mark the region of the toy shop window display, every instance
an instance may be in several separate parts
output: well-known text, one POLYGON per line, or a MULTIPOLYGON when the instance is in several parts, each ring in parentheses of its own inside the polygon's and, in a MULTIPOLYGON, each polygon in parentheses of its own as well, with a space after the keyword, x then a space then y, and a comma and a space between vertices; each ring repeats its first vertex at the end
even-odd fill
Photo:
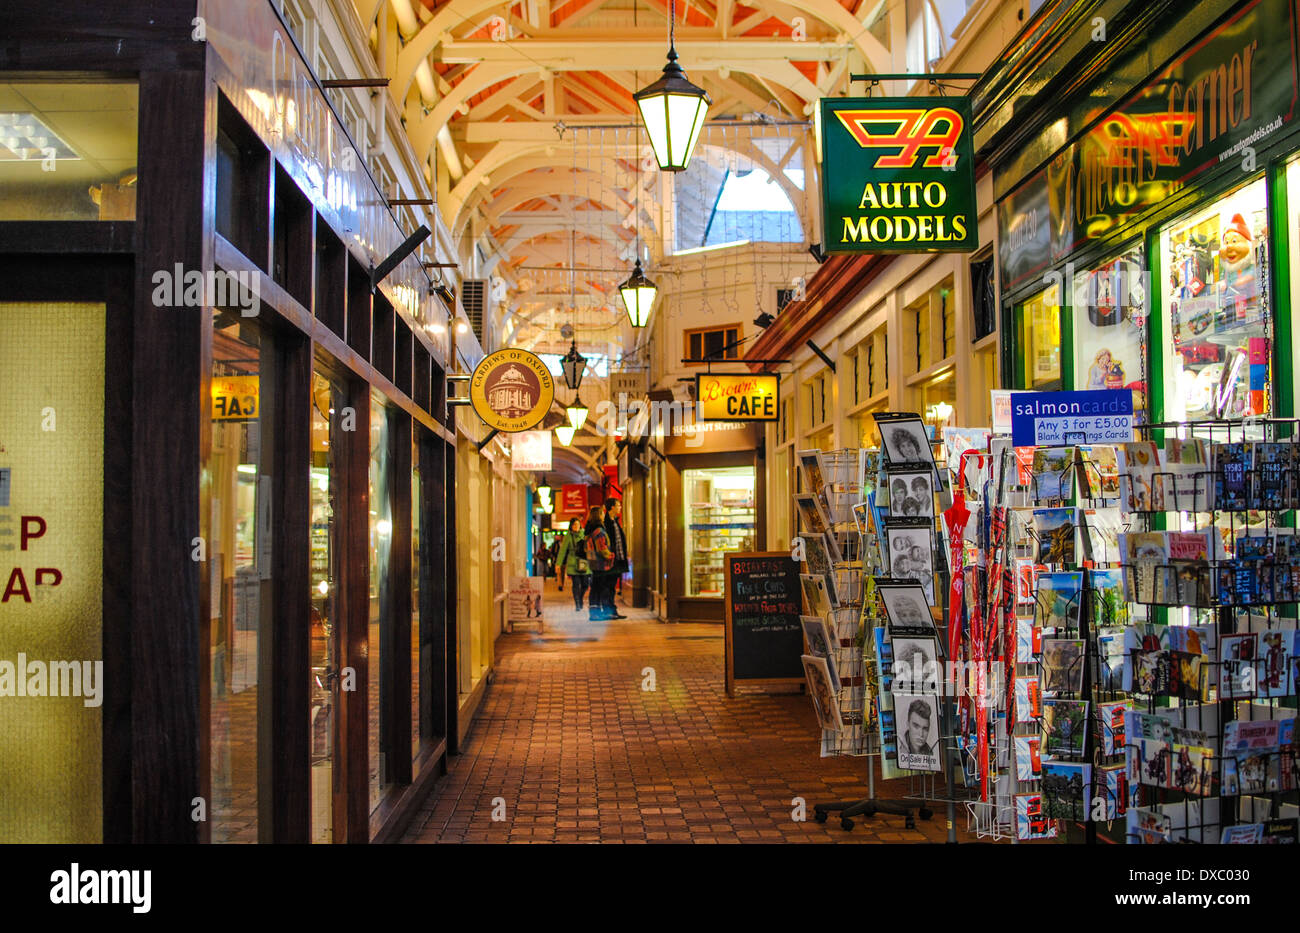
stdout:
POLYGON ((1263 177, 1166 226, 1160 231, 1162 321, 1170 339, 1165 341, 1164 420, 1235 419, 1272 414, 1270 371, 1272 302, 1268 293, 1269 237, 1266 186, 1263 177))
POLYGON ((1144 248, 1138 246, 1093 268, 1073 275, 1071 303, 1074 332, 1074 387, 1085 390, 1130 388, 1134 394, 1134 411, 1142 418, 1147 409, 1147 304, 1150 288, 1144 248))

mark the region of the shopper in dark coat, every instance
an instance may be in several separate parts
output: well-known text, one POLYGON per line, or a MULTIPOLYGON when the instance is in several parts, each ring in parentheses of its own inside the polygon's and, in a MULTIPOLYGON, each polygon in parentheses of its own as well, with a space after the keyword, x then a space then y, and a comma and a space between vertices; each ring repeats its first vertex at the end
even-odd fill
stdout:
POLYGON ((604 621, 611 618, 608 608, 607 589, 612 589, 615 576, 612 570, 615 556, 609 546, 609 538, 604 525, 604 508, 596 504, 590 508, 585 528, 587 557, 592 579, 588 603, 590 621, 604 621))
POLYGON ((620 499, 610 497, 605 500, 605 516, 604 525, 610 544, 610 548, 614 556, 611 581, 607 589, 606 609, 610 618, 627 618, 618 612, 615 602, 615 588, 620 578, 630 570, 630 563, 625 535, 621 523, 621 512, 622 504, 620 499))

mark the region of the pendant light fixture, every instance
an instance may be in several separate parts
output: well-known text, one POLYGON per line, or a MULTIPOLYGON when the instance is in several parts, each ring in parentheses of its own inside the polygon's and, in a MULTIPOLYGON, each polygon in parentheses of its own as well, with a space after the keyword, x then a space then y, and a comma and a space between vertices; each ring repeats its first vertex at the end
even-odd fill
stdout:
POLYGON ((624 303, 633 328, 643 327, 647 322, 657 294, 657 286, 645 276, 638 255, 633 273, 619 288, 624 303))
POLYGON ((589 413, 587 406, 582 403, 579 395, 575 394, 575 399, 566 409, 569 419, 569 423, 575 431, 581 429, 589 413))
POLYGON ((571 425, 562 425, 554 429, 555 434, 560 441, 562 445, 566 447, 571 446, 577 428, 571 425))
MULTIPOLYGON (((641 266, 639 237, 640 217, 639 199, 641 188, 641 175, 640 135, 638 128, 635 158, 637 167, 635 205, 636 213, 635 236, 636 260, 634 269, 630 277, 618 287, 633 329, 640 328, 646 325, 657 294, 657 286, 645 276, 641 266)), ((670 58, 675 57, 675 53, 670 53, 670 58)))
POLYGON ((668 61, 659 80, 637 92, 634 96, 661 170, 677 172, 687 169, 694 146, 703 126, 711 99, 703 89, 691 83, 677 60, 675 48, 675 0, 670 0, 668 61))
POLYGON ((579 352, 576 347, 576 338, 571 341, 571 348, 560 361, 565 382, 568 388, 576 392, 579 388, 584 375, 587 361, 579 352))

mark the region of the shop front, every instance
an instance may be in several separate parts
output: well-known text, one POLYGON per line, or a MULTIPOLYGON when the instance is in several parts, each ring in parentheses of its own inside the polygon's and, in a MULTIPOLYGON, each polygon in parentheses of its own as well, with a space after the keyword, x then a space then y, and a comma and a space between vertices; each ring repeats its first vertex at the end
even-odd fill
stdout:
POLYGON ((1197 17, 1152 17, 1122 52, 1106 47, 1104 61, 1066 65, 1050 58, 1019 72, 1009 62, 990 72, 978 89, 977 143, 995 166, 1004 344, 1004 384, 1019 389, 1130 389, 1138 417, 1155 422, 1290 416, 1295 411, 1290 270, 1296 260, 1297 144, 1295 6, 1291 0, 1198 4, 1197 17), (1096 75, 1073 95, 1045 94, 1028 98, 1034 75, 1062 72, 1096 75), (1060 140, 1054 147, 1025 139, 1060 140), (1099 95, 1111 101, 1098 111, 1099 95))
POLYGON ((675 420, 664 438, 663 503, 665 523, 664 549, 660 556, 666 584, 665 618, 672 621, 723 621, 725 553, 764 549, 766 514, 762 428, 751 423, 694 420, 694 412, 687 412, 682 419, 675 420))
POLYGON ((21 192, 0 213, 0 510, 24 540, 0 608, 0 659, 29 656, 82 665, 87 702, 62 696, 0 713, 0 839, 38 842, 363 842, 391 838, 433 783, 457 741, 455 520, 446 495, 455 482, 455 425, 447 419, 444 377, 450 349, 430 325, 436 317, 417 253, 380 279, 373 271, 410 233, 387 205, 347 132, 272 5, 199 3, 207 39, 192 39, 194 7, 97 9, 62 21, 55 55, 46 22, 20 9, 0 61, 5 106, 59 139, 53 171, 40 171, 40 160, 1 162, 0 183, 21 192), (86 61, 115 63, 112 74, 86 75, 86 61), (68 63, 69 72, 29 70, 37 62, 68 63))

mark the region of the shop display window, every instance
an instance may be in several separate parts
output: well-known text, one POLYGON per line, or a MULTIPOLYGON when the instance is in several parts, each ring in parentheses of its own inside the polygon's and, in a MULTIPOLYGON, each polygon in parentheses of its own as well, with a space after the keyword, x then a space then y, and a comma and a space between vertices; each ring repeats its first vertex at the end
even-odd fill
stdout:
POLYGON ((379 804, 387 787, 392 782, 390 762, 386 759, 392 743, 383 732, 381 710, 388 693, 382 683, 381 653, 386 649, 392 630, 388 595, 392 533, 390 458, 389 453, 390 435, 387 411, 382 401, 372 396, 370 404, 369 519, 369 588, 368 663, 368 727, 370 806, 372 813, 379 804))
POLYGON ((119 773, 129 750, 105 736, 105 724, 113 717, 114 689, 129 695, 130 682, 112 684, 105 653, 112 641, 130 634, 105 625, 105 586, 126 589, 129 581, 105 576, 106 569, 117 564, 103 550, 128 547, 124 530, 105 516, 105 494, 119 498, 123 493, 115 474, 105 486, 105 422, 115 403, 112 388, 106 397, 106 367, 121 367, 122 360, 105 360, 108 309, 103 302, 0 301, 0 550, 6 591, 0 601, 0 658, 6 669, 0 678, 0 839, 5 842, 99 844, 113 819, 105 800, 105 774, 119 773), (33 661, 77 660, 93 667, 60 691, 82 694, 58 696, 61 677, 52 664, 48 670, 48 693, 14 697, 14 684, 31 683, 23 672, 23 653, 33 661), (57 568, 60 580, 41 568, 57 568), (21 516, 38 516, 36 525, 21 516))
POLYGON ((1135 412, 1141 413, 1147 410, 1147 302, 1150 289, 1143 248, 1139 246, 1093 268, 1075 274, 1072 281, 1071 304, 1074 335, 1074 383, 1076 388, 1086 390, 1130 388, 1133 393, 1135 412))
POLYGON ((1265 181, 1261 178, 1164 227, 1159 235, 1162 319, 1166 335, 1163 420, 1178 421, 1218 418, 1236 419, 1272 414, 1271 356, 1272 304, 1268 291, 1269 235, 1265 181))
POLYGON ((344 391, 319 372, 314 372, 312 388, 310 494, 310 571, 311 589, 310 686, 311 840, 315 843, 332 843, 333 764, 335 744, 334 713, 338 679, 339 638, 338 579, 335 510, 338 478, 334 468, 335 413, 346 407, 344 391))
POLYGON ((1015 316, 1016 341, 1014 345, 1017 386, 1028 389, 1050 389, 1059 386, 1062 377, 1061 366, 1061 336, 1060 287, 1052 286, 1036 294, 1017 306, 1015 316))
POLYGON ((1287 230, 1290 261, 1290 304, 1293 324, 1289 338, 1280 338, 1287 342, 1282 345, 1290 350, 1292 394, 1290 415, 1300 409, 1300 399, 1294 394, 1297 381, 1295 370, 1295 360, 1300 359, 1300 327, 1295 326, 1296 315, 1300 305, 1300 274, 1300 158, 1295 158, 1287 165, 1285 178, 1288 203, 1288 219, 1287 230))
POLYGON ((683 480, 686 538, 686 596, 721 597, 724 592, 725 553, 754 551, 756 541, 755 472, 752 466, 708 469, 688 469, 683 472, 683 480))
POLYGON ((136 214, 139 87, 135 82, 17 82, 0 83, 0 191, 0 221, 135 221, 136 214))
POLYGON ((211 418, 209 561, 210 586, 209 663, 211 775, 212 812, 210 818, 211 842, 258 842, 258 710, 260 701, 259 660, 261 625, 270 595, 270 478, 263 463, 264 423, 260 412, 263 340, 256 325, 224 312, 214 313, 211 418))

